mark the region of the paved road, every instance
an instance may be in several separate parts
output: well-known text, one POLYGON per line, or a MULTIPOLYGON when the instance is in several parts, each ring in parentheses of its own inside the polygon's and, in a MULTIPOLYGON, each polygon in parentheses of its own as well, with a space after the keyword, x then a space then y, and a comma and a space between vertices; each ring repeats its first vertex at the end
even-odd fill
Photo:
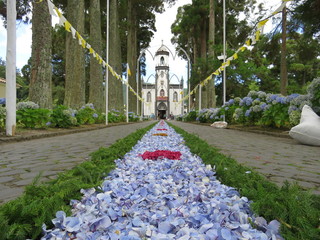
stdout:
POLYGON ((320 194, 320 147, 302 145, 292 139, 283 138, 254 133, 227 129, 215 129, 209 126, 197 125, 181 122, 174 121, 172 123, 188 132, 192 133, 207 141, 211 145, 221 150, 223 154, 230 156, 235 159, 240 163, 251 167, 265 176, 271 181, 277 183, 280 187, 286 179, 291 183, 296 181, 302 186, 312 190, 315 194, 320 194))
MULTIPOLYGON (((7 201, 15 198, 22 193, 25 185, 30 184, 39 173, 43 170, 42 181, 56 177, 59 172, 69 169, 82 162, 89 159, 89 154, 101 147, 107 147, 113 144, 117 140, 126 136, 138 129, 148 126, 152 122, 143 122, 134 124, 117 126, 86 132, 54 137, 11 143, 5 143, 0 145, 0 204, 7 201)), ((314 193, 320 194, 320 148, 297 144, 294 140, 228 129, 223 130, 205 126, 173 121, 172 123, 191 133, 193 133, 205 140, 211 145, 221 149, 221 152, 234 158, 240 163, 250 166, 260 172, 272 181, 280 185, 282 184, 284 180, 297 181, 304 187, 312 189, 314 193)))
POLYGON ((38 174, 43 171, 42 181, 56 177, 59 172, 69 169, 84 161, 89 159, 89 153, 97 150, 101 147, 107 147, 111 145, 117 140, 125 137, 140 128, 144 128, 153 122, 143 122, 134 124, 115 126, 102 129, 84 132, 61 136, 38 139, 28 141, 11 143, 5 143, 0 145, 0 204, 7 201, 15 198, 23 192, 25 186, 31 183, 38 174))

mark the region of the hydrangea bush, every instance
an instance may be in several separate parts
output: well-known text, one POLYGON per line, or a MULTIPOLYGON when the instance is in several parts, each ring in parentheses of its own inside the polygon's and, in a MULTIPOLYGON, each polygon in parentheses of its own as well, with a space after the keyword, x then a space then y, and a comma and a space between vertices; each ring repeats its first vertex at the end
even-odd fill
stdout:
POLYGON ((0 107, 0 130, 4 129, 5 128, 6 116, 6 108, 1 106, 0 107))
POLYGON ((98 118, 98 114, 94 107, 92 103, 89 103, 81 107, 81 109, 79 109, 76 115, 77 120, 80 125, 83 124, 94 124, 98 118))
POLYGON ((313 109, 319 116, 320 114, 320 78, 315 78, 308 87, 307 90, 308 98, 311 103, 313 107, 313 109))
POLYGON ((320 78, 315 78, 308 87, 306 95, 292 94, 288 96, 283 96, 279 94, 272 94, 261 91, 250 91, 246 97, 242 98, 237 97, 226 102, 225 105, 220 108, 201 109, 200 111, 192 111, 182 116, 180 116, 176 119, 183 121, 198 121, 204 123, 212 123, 216 121, 221 121, 225 116, 225 120, 229 123, 248 125, 256 125, 270 127, 285 128, 289 128, 298 124, 299 124, 302 109, 304 105, 309 105, 319 116, 320 112, 320 78))
POLYGON ((77 111, 62 105, 57 105, 53 110, 51 116, 51 126, 54 127, 63 128, 67 128, 78 125, 78 122, 76 116, 77 111))
POLYGON ((31 109, 39 109, 39 105, 31 101, 26 101, 28 102, 21 102, 17 103, 16 108, 18 109, 16 110, 31 109))
POLYGON ((129 122, 136 122, 140 120, 140 116, 136 115, 136 113, 132 112, 128 112, 129 122))

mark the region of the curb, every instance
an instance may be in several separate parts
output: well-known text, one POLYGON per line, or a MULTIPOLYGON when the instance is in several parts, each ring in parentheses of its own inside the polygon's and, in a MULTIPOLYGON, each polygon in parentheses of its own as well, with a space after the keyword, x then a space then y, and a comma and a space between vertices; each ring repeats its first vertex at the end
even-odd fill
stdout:
POLYGON ((30 135, 28 136, 18 135, 11 137, 0 137, 0 145, 3 144, 9 143, 26 141, 31 140, 45 138, 51 137, 60 136, 77 133, 102 129, 115 126, 125 125, 130 124, 139 123, 141 122, 131 122, 127 123, 126 122, 122 123, 119 123, 111 124, 103 126, 98 126, 90 128, 86 128, 68 129, 61 129, 61 131, 57 132, 45 133, 30 135))
MULTIPOLYGON (((262 130, 246 129, 241 128, 237 127, 229 126, 225 129, 231 130, 235 130, 239 131, 248 132, 259 134, 267 135, 277 137, 283 138, 292 139, 289 134, 289 130, 288 132, 284 131, 283 133, 279 133, 264 131, 262 130)), ((210 127, 210 125, 203 124, 195 122, 184 122, 182 123, 187 123, 197 125, 210 127)))

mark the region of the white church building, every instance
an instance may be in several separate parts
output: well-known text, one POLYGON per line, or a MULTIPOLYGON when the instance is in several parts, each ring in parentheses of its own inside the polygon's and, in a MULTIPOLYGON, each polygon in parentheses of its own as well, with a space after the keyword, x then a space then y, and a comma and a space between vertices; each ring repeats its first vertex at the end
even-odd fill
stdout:
POLYGON ((161 119, 172 117, 183 114, 183 102, 179 102, 183 97, 183 79, 179 84, 170 83, 169 64, 170 51, 168 50, 166 46, 162 45, 155 53, 155 84, 147 83, 142 83, 142 97, 145 101, 143 105, 143 115, 150 117, 155 116, 161 119))

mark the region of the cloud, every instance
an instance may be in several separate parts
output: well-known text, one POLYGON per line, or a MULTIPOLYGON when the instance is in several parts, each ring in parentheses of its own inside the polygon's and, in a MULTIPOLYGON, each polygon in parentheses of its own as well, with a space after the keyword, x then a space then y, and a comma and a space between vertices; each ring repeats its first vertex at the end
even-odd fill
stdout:
MULTIPOLYGON (((16 28, 16 55, 17 53, 16 62, 17 68, 21 69, 28 61, 31 55, 31 51, 32 35, 31 25, 27 25, 22 23, 17 23, 16 28)), ((6 53, 7 31, 3 26, 3 22, 1 19, 0 24, 0 57, 4 60, 6 60, 6 53)))

